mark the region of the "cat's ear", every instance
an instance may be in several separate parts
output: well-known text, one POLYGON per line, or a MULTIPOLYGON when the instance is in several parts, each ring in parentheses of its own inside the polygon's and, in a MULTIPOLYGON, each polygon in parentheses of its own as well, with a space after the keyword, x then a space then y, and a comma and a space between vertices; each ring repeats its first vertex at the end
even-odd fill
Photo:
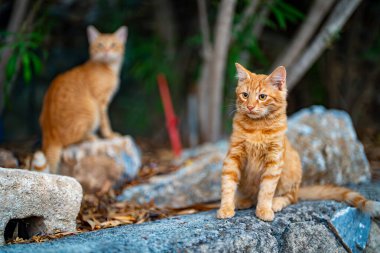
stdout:
POLYGON ((235 63, 236 68, 237 72, 236 76, 239 81, 251 80, 250 79, 250 72, 241 65, 239 63, 235 63))
POLYGON ((91 43, 99 36, 100 32, 93 26, 88 26, 87 28, 87 32, 89 43, 91 43))
POLYGON ((114 34, 118 39, 120 42, 125 43, 127 39, 128 32, 128 28, 125 26, 123 26, 119 28, 114 34))
POLYGON ((281 66, 279 66, 266 78, 270 84, 274 86, 280 90, 285 90, 286 88, 286 71, 285 67, 281 66))

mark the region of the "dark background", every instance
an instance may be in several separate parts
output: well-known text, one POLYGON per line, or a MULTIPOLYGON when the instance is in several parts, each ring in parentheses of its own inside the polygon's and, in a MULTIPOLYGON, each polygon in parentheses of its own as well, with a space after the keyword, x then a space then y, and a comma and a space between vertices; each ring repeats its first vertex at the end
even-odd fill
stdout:
MULTIPOLYGON (((39 148, 40 132, 38 121, 43 96, 49 84, 56 75, 88 60, 86 29, 87 25, 93 25, 103 32, 113 32, 122 25, 127 25, 129 30, 120 88, 109 109, 112 125, 115 131, 163 145, 168 143, 163 110, 156 82, 157 73, 164 73, 168 79, 175 109, 181 121, 181 135, 186 146, 188 142, 187 133, 186 102, 188 95, 195 92, 200 73, 201 61, 201 36, 199 27, 197 1, 139 1, 135 0, 121 1, 94 0, 88 1, 77 1, 41 1, 28 31, 39 35, 38 47, 31 49, 41 62, 41 70, 36 72, 32 65, 29 81, 25 81, 25 71, 22 66, 13 73, 12 81, 5 89, 5 107, 0 118, 0 138, 3 145, 11 143, 27 143, 34 148, 39 148)), ((370 145, 380 143, 379 125, 380 121, 380 74, 380 2, 367 0, 362 2, 357 9, 321 56, 297 85, 289 94, 289 114, 309 105, 319 104, 331 108, 343 109, 350 114, 361 139, 370 145)), ((285 28, 280 24, 274 13, 270 13, 266 24, 257 44, 249 51, 252 55, 247 68, 258 73, 266 73, 270 70, 271 64, 286 47, 304 20, 296 16, 286 20, 285 28)), ((238 56, 243 47, 239 44, 241 40, 250 39, 250 33, 244 33, 230 46, 225 79, 223 114, 223 132, 226 137, 231 129, 231 106, 234 102, 235 75, 234 62, 239 61, 238 56)), ((10 0, 0 1, 0 30, 5 31, 15 4, 10 0)), ((300 1, 292 0, 283 2, 305 16, 313 1, 300 1)), ((215 24, 219 1, 207 1, 210 26, 215 24)), ((248 1, 237 1, 234 23, 236 22, 248 1)), ((27 12, 31 12, 38 1, 31 1, 27 12)), ((7 36, 2 33, 2 47, 7 36)))

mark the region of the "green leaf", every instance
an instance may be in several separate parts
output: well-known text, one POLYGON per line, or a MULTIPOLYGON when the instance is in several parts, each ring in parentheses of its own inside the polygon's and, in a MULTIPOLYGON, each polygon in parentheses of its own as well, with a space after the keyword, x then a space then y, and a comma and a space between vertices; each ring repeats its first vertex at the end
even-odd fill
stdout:
POLYGON ((273 8, 272 10, 274 15, 277 20, 278 24, 279 24, 280 28, 285 29, 286 29, 286 24, 285 17, 282 12, 277 9, 278 8, 273 8))
POLYGON ((9 81, 14 78, 12 77, 15 75, 17 64, 18 56, 15 52, 9 59, 6 65, 6 77, 7 81, 9 81))
POLYGON ((32 73, 31 69, 30 58, 28 54, 26 53, 22 55, 23 73, 24 80, 27 84, 28 83, 31 81, 32 73))
POLYGON ((42 62, 40 58, 34 53, 30 53, 30 57, 33 67, 35 71, 35 73, 41 73, 42 67, 42 62))
POLYGON ((304 14, 295 8, 291 5, 283 1, 279 1, 278 4, 281 9, 286 13, 289 20, 294 19, 292 20, 298 21, 296 20, 301 20, 304 18, 304 14))

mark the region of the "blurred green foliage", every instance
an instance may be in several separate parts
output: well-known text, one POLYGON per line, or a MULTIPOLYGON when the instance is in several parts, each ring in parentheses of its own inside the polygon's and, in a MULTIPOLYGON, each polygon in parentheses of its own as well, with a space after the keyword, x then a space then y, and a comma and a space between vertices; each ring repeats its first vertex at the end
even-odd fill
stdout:
MULTIPOLYGON (((128 37, 125 54, 125 59, 121 74, 121 84, 120 89, 112 103, 110 110, 112 124, 117 131, 130 134, 150 136, 158 132, 165 132, 165 119, 156 80, 158 74, 163 73, 168 81, 176 113, 185 121, 187 95, 195 93, 202 65, 202 39, 199 26, 199 15, 196 1, 175 1, 101 0, 88 1, 44 2, 38 17, 42 11, 46 13, 42 26, 35 25, 30 32, 15 34, 1 33, 0 51, 7 47, 3 43, 10 35, 15 38, 12 48, 12 55, 7 64, 7 82, 14 80, 17 84, 17 96, 23 92, 31 92, 25 98, 33 96, 33 92, 28 90, 35 89, 36 112, 39 112, 42 96, 52 79, 57 75, 83 62, 87 56, 84 50, 87 46, 86 29, 87 25, 94 25, 102 32, 113 32, 122 25, 128 26, 128 37), (170 17, 163 16, 158 12, 157 3, 167 2, 171 6, 173 13, 170 23, 174 24, 172 47, 168 45, 167 38, 160 33, 159 22, 170 17), (54 30, 43 29, 54 23, 54 30), (55 56, 47 58, 47 52, 55 56), (17 75, 17 65, 21 72, 17 75), (40 72, 41 76, 35 78, 40 72)), ((232 39, 229 49, 225 74, 224 105, 225 128, 229 133, 234 102, 235 78, 235 62, 240 62, 252 71, 259 73, 268 73, 272 60, 281 52, 302 21, 306 10, 310 7, 311 3, 291 0, 282 0, 260 1, 256 14, 250 16, 242 29, 237 30, 236 25, 240 23, 245 9, 251 1, 248 0, 237 1, 233 22, 232 39), (262 36, 254 37, 253 30, 258 21, 258 15, 266 7, 269 13, 263 22, 264 30, 262 36)), ((308 84, 303 84, 309 95, 301 101, 309 99, 314 103, 327 103, 326 90, 322 84, 321 71, 317 65, 310 70, 308 84)), ((221 0, 206 1, 211 40, 213 41, 215 24, 221 0)), ((373 46, 362 51, 360 57, 368 62, 378 62, 380 51, 380 39, 373 46)), ((34 115, 35 123, 37 127, 38 115, 34 115)), ((23 105, 24 111, 30 105, 23 105)), ((295 92, 299 92, 298 86, 295 92)))
MULTIPOLYGON (((190 91, 194 92, 200 73, 202 62, 200 51, 202 42, 198 25, 198 12, 196 2, 185 4, 167 0, 173 11, 174 35, 173 48, 169 48, 165 40, 159 32, 155 23, 160 22, 155 13, 157 1, 143 2, 135 0, 126 1, 122 0, 109 1, 105 0, 95 0, 92 6, 85 2, 61 3, 51 2, 44 4, 33 27, 28 28, 32 31, 15 34, 11 34, 4 32, 0 34, 2 41, 7 41, 10 35, 14 41, 10 44, 1 43, 0 51, 10 46, 12 54, 6 66, 7 82, 6 86, 9 92, 9 83, 21 80, 18 74, 20 69, 23 84, 34 83, 34 77, 40 73, 50 71, 50 73, 44 73, 44 80, 36 82, 33 88, 38 90, 45 89, 57 73, 67 71, 56 66, 73 66, 77 64, 63 63, 75 59, 74 54, 83 49, 83 45, 87 40, 84 28, 89 25, 94 25, 102 32, 113 32, 123 25, 128 26, 128 37, 125 54, 125 59, 121 74, 121 86, 110 109, 112 123, 117 131, 138 135, 150 135, 153 129, 160 131, 165 128, 164 123, 164 115, 156 80, 158 74, 163 73, 168 81, 176 113, 183 116, 186 110, 186 98, 190 91), (47 52, 51 51, 53 46, 56 59, 47 58, 47 52), (73 30, 83 30, 82 34, 73 30), (50 24, 54 24, 53 31, 50 24), (49 37, 49 43, 45 42, 49 37)), ((235 68, 234 63, 239 60, 244 52, 249 55, 249 62, 259 71, 265 71, 269 66, 269 59, 258 39, 253 36, 251 31, 256 23, 256 15, 251 16, 242 31, 232 31, 233 41, 230 47, 226 71, 226 83, 231 85, 226 85, 227 102, 223 108, 231 107, 232 90, 235 84, 235 68)), ((265 22, 265 28, 286 30, 288 22, 294 23, 301 20, 302 14, 294 7, 283 0, 262 1, 260 8, 269 8, 270 14, 265 22)), ((207 3, 211 37, 214 35, 214 26, 220 2, 212 1, 207 3)), ((234 25, 242 19, 242 13, 249 1, 239 1, 235 12, 234 25)), ((41 105, 42 97, 36 97, 36 104, 41 105)), ((38 115, 34 115, 35 123, 36 126, 38 115)), ((34 95, 35 91, 30 91, 29 97, 34 95)), ((230 108, 224 113, 227 115, 230 108)))
MULTIPOLYGON (((12 81, 17 73, 18 69, 18 64, 20 64, 22 69, 23 79, 26 84, 30 83, 33 75, 36 74, 41 73, 42 67, 41 44, 44 38, 44 35, 38 32, 22 33, 12 33, 0 31, 1 41, 7 41, 9 37, 12 41, 12 44, 2 43, 0 45, 0 52, 3 52, 5 49, 10 48, 11 55, 6 65, 6 78, 7 84, 12 81)), ((45 53, 47 51, 42 51, 45 53)))

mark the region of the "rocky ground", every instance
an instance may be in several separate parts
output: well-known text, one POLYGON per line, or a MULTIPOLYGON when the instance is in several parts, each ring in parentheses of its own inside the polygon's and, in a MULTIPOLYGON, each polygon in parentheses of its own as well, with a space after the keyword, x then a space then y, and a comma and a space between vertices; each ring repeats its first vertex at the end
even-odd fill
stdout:
MULTIPOLYGON (((215 211, 196 213, 217 208, 221 162, 228 143, 220 142, 215 145, 204 146, 198 149, 186 151, 180 159, 173 163, 173 158, 169 150, 158 150, 153 153, 150 146, 142 145, 142 165, 135 178, 117 189, 111 189, 106 193, 89 193, 84 195, 80 212, 77 219, 77 231, 73 233, 58 233, 46 236, 35 236, 27 240, 16 237, 8 243, 47 242, 43 244, 14 245, 0 248, 0 252, 29 252, 44 251, 64 252, 71 251, 86 252, 114 250, 150 252, 161 251, 208 251, 212 250, 231 251, 235 247, 248 251, 256 251, 260 245, 271 252, 304 252, 308 248, 312 252, 343 252, 349 248, 354 252, 361 252, 360 245, 358 249, 342 239, 347 234, 342 230, 332 229, 331 224, 340 210, 346 210, 346 205, 329 202, 302 203, 288 209, 272 224, 263 223, 252 216, 253 210, 238 212, 237 217, 229 221, 219 221, 214 218, 215 211), (266 234, 264 239, 258 234, 252 234, 255 228, 266 234), (297 231, 302 231, 305 236, 300 242, 296 241, 300 235, 297 231), (135 223, 144 225, 123 226, 116 228, 111 227, 135 223), (293 213, 298 213, 300 217, 294 218, 293 213), (185 214, 195 214, 188 216, 176 216, 185 214), (62 237, 66 238, 51 241, 62 237), (99 241, 95 238, 104 238, 99 241), (97 231, 90 233, 82 232, 97 231), (161 221, 156 220, 167 218, 161 221)), ((304 166, 318 177, 309 177, 309 183, 321 182, 327 178, 332 182, 340 184, 368 182, 370 169, 362 147, 357 142, 355 133, 347 115, 337 112, 324 112, 320 107, 314 110, 315 121, 308 110, 294 118, 292 140, 301 145, 297 147, 303 156, 304 166), (313 138, 322 138, 323 142, 313 142, 314 152, 305 149, 313 138), (326 129, 336 129, 330 134, 320 134, 326 129), (328 122, 318 121, 320 117, 331 118, 328 122), (331 173, 329 168, 336 168, 335 172, 331 173)), ((371 168, 374 179, 379 179, 380 157, 380 135, 368 130, 369 133, 360 133, 371 168)), ((366 252, 377 252, 380 230, 373 222, 366 252)), ((380 200, 380 184, 367 184, 358 187, 370 198, 380 200)), ((350 210, 347 217, 352 222, 357 222, 359 216, 364 219, 351 228, 352 232, 370 219, 350 210)), ((31 157, 16 155, 27 159, 11 160, 7 153, 5 161, 14 166, 26 166, 31 157)), ((370 226, 366 225, 367 230, 356 233, 367 241, 370 226)), ((134 159, 126 159, 130 165, 134 159)), ((3 156, 0 151, 0 163, 3 156)), ((349 186, 356 188, 357 184, 349 186)), ((346 219, 342 224, 348 224, 346 219)))
MULTIPOLYGON (((366 245, 366 252, 376 252, 378 244, 378 238, 370 238, 367 244, 370 233, 371 221, 370 217, 344 204, 331 201, 303 202, 289 207, 277 214, 273 222, 264 222, 255 218, 253 209, 238 211, 235 217, 227 220, 220 220, 215 218, 215 211, 202 212, 191 215, 178 216, 147 223, 100 230, 59 239, 40 244, 24 244, 8 245, 1 248, 1 252, 139 252, 275 252, 362 252, 366 245)), ((367 187, 358 187, 365 194, 368 189, 367 187)), ((379 191, 370 193, 380 199, 379 191)), ((371 227, 378 230, 378 226, 374 222, 371 227)), ((371 232, 371 237, 378 236, 378 233, 371 232)), ((378 185, 369 185, 373 188, 380 189, 378 185)))

